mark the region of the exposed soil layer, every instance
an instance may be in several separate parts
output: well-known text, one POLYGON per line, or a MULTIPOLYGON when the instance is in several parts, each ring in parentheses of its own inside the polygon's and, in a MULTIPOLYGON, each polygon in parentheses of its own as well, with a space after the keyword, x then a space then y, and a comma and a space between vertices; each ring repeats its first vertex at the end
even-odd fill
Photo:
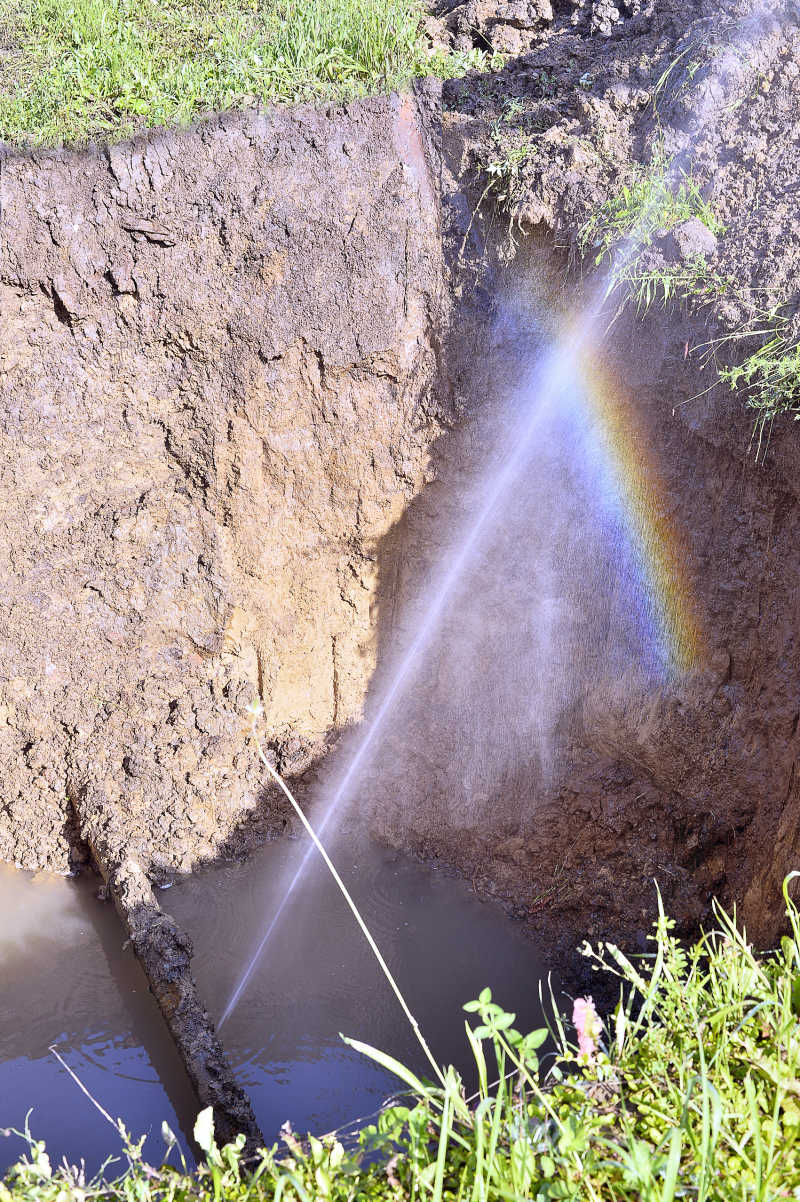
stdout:
POLYGON ((74 816, 102 813, 107 837, 153 870, 184 870, 225 848, 227 838, 249 814, 269 832, 276 820, 257 806, 260 776, 242 728, 247 704, 260 695, 284 772, 297 771, 330 733, 356 718, 370 673, 376 542, 423 482, 429 425, 422 399, 434 366, 441 269, 438 206, 429 174, 424 107, 408 96, 319 111, 309 108, 222 118, 190 131, 166 133, 99 151, 5 157, 2 170, 3 516, 7 547, 2 566, 0 673, 1 856, 20 865, 66 871, 82 855, 74 816))
POLYGON ((797 306, 800 227, 793 207, 800 81, 793 5, 760 9, 758 22, 715 4, 443 5, 434 36, 493 42, 501 25, 516 59, 499 74, 448 83, 442 104, 433 91, 348 106, 239 115, 101 150, 5 157, 2 168, 2 515, 6 532, 0 653, 0 857, 65 872, 86 857, 80 836, 102 837, 121 862, 130 853, 156 879, 279 832, 287 816, 268 793, 245 735, 247 706, 260 697, 279 768, 309 785, 337 734, 359 721, 395 604, 435 541, 437 487, 456 477, 470 444, 469 429, 505 369, 493 322, 498 298, 520 291, 533 273, 555 311, 574 310, 591 290, 575 263, 579 226, 661 137, 670 153, 683 153, 691 135, 697 169, 729 231, 714 250, 717 266, 741 285, 710 311, 621 315, 600 357, 617 393, 630 397, 660 480, 661 506, 682 537, 681 563, 704 630, 703 656, 684 679, 643 694, 624 678, 585 698, 555 788, 542 790, 522 765, 470 821, 454 818, 447 767, 370 816, 376 831, 398 844, 449 860, 548 934, 644 939, 658 879, 668 907, 687 926, 702 920, 714 894, 739 901, 750 932, 766 942, 781 925, 780 879, 799 859, 797 575, 800 462, 792 425, 776 426, 763 465, 749 453, 751 421, 732 398, 703 393, 708 381, 692 348, 764 305, 797 306), (484 193, 486 163, 518 134, 536 139, 503 212, 484 193), (652 96, 668 65, 698 38, 702 54, 689 89, 672 79, 655 116, 652 96))
MULTIPOLYGON (((480 883, 541 914, 536 925, 642 941, 653 909, 653 880, 657 880, 671 912, 689 928, 706 916, 713 895, 737 902, 749 932, 762 943, 774 938, 782 922, 781 880, 798 863, 797 725, 800 714, 795 544, 800 461, 792 418, 774 423, 762 465, 753 455, 753 420, 736 397, 715 387, 705 346, 777 306, 796 335, 800 323, 800 229, 790 201, 800 169, 800 14, 795 4, 692 4, 648 4, 606 36, 588 36, 561 12, 500 75, 447 83, 443 103, 445 176, 454 200, 445 207, 451 264, 466 244, 457 269, 461 330, 455 328, 448 358, 463 412, 469 412, 486 392, 487 380, 473 369, 458 375, 477 327, 486 331, 493 298, 523 288, 531 275, 551 279, 550 308, 575 314, 598 287, 580 260, 579 233, 585 221, 658 151, 691 173, 726 228, 705 252, 710 270, 727 285, 695 308, 654 306, 643 321, 629 310, 618 316, 598 358, 613 391, 636 411, 641 454, 649 456, 664 519, 680 534, 682 568, 704 632, 705 648, 696 668, 678 684, 643 694, 626 681, 604 682, 586 700, 573 747, 574 765, 557 792, 515 812, 515 802, 497 807, 497 830, 476 841, 468 866, 480 883), (523 146, 518 170, 487 198, 487 166, 523 146), (505 815, 508 839, 496 839, 505 815)), ((681 257, 678 240, 660 239, 645 265, 656 273, 681 257)), ((490 345, 481 360, 492 371, 490 345)))

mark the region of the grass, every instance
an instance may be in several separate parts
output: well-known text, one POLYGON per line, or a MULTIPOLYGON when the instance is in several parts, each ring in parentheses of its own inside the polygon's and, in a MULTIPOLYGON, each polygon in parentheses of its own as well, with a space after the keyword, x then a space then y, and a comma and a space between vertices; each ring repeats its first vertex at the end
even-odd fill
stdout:
POLYGON ((482 54, 430 54, 420 32, 421 0, 212 0, 4 0, 0 0, 0 142, 43 145, 123 137, 143 127, 186 123, 203 114, 268 101, 293 101, 322 97, 348 98, 400 86, 414 75, 453 75, 484 62, 482 54))
POLYGON ((631 182, 607 200, 584 224, 579 232, 578 243, 582 256, 592 256, 596 267, 606 263, 608 271, 608 294, 618 297, 621 307, 631 302, 641 314, 659 300, 663 306, 676 299, 709 299, 725 292, 729 283, 709 267, 704 258, 699 256, 688 263, 667 263, 649 264, 647 252, 657 239, 691 218, 699 219, 716 237, 725 232, 711 205, 704 199, 700 185, 690 172, 679 168, 657 147, 649 164, 637 166, 631 182))
POLYGON ((746 406, 755 413, 751 443, 757 460, 763 460, 768 448, 772 426, 775 420, 785 414, 800 420, 800 340, 790 320, 776 308, 755 317, 743 328, 715 339, 705 347, 706 358, 712 357, 715 363, 718 382, 743 396, 746 406), (720 354, 741 343, 746 349, 752 348, 739 363, 720 363, 720 354))

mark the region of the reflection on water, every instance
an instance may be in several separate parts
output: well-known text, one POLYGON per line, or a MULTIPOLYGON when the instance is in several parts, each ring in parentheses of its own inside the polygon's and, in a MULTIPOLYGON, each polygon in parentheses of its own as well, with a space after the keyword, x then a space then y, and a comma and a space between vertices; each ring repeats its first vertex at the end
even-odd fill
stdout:
MULTIPOLYGON (((165 1151, 160 1132, 163 1119, 180 1135, 186 1156, 195 1103, 179 1061, 112 907, 95 900, 97 882, 35 876, 0 866, 0 1126, 22 1127, 29 1107, 32 1134, 46 1140, 52 1161, 85 1159, 89 1172, 120 1150, 119 1138, 47 1049, 54 1044, 96 1099, 136 1136, 147 1133, 146 1157, 157 1162, 165 1151)), ((327 1131, 371 1112, 399 1086, 395 1078, 343 1045, 338 1032, 352 1035, 398 1056, 424 1074, 427 1068, 400 1011, 341 897, 316 864, 281 924, 240 1005, 225 1027, 225 1047, 268 1141, 274 1140, 287 1117, 297 1130, 327 1131)), ((498 1001, 516 1010, 520 1027, 539 1025, 538 968, 530 943, 496 905, 482 903, 464 882, 375 846, 351 847, 336 858, 438 1058, 467 1067, 461 1005, 490 983, 498 1001)), ((296 846, 288 841, 266 846, 246 864, 229 864, 181 881, 159 899, 189 931, 196 945, 194 968, 202 997, 217 1018, 286 878, 286 860, 296 846)), ((22 1140, 0 1137, 0 1175, 24 1151, 22 1140)))
MULTIPOLYGON (((431 1073, 399 1007, 337 890, 318 859, 290 903, 243 997, 224 1027, 225 1045, 243 1086, 248 1090, 265 1137, 273 1140, 287 1117, 296 1130, 323 1132, 373 1111, 398 1085, 397 1079, 342 1044, 340 1031, 393 1054, 427 1077, 431 1073)), ((468 1069, 462 1005, 489 983, 497 1000, 515 1010, 522 1028, 541 1025, 538 985, 541 973, 531 943, 496 904, 481 903, 467 883, 372 844, 335 852, 336 861, 438 1059, 468 1069)), ((194 968, 202 996, 217 1020, 280 897, 293 844, 283 841, 266 846, 245 864, 227 866, 192 879, 161 895, 162 903, 190 933, 195 945, 194 968)))
MULTIPOLYGON (((124 934, 112 907, 96 901, 97 880, 70 881, 63 878, 22 873, 0 863, 0 1127, 22 1128, 29 1109, 31 1134, 46 1141, 52 1162, 86 1160, 87 1170, 93 1173, 107 1157, 120 1154, 120 1139, 47 1049, 54 1044, 94 1097, 113 1117, 122 1116, 132 1134, 148 1134, 145 1151, 155 1161, 165 1154, 160 1125, 164 1118, 188 1148, 180 1126, 187 1130, 195 1104, 179 1060, 162 1023, 146 981, 130 950, 123 949, 124 934)), ((16 1136, 0 1137, 0 1174, 22 1154, 26 1144, 16 1136)))

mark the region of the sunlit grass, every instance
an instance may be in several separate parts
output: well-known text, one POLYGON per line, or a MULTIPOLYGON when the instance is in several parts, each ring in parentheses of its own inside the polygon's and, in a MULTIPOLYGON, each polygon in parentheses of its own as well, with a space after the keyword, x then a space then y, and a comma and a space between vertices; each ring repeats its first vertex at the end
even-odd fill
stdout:
POLYGON ((714 361, 718 381, 744 398, 746 407, 755 412, 751 443, 757 459, 763 459, 768 449, 773 422, 788 414, 800 421, 800 341, 796 327, 779 307, 759 313, 742 327, 714 339, 700 348, 704 353, 704 359, 714 361), (741 348, 739 362, 723 361, 736 348, 741 348))
POLYGON ((0 141, 37 145, 121 137, 145 126, 184 124, 203 114, 268 101, 295 101, 320 97, 353 97, 399 86, 415 75, 456 73, 483 61, 480 55, 430 55, 420 32, 421 0, 191 0, 0 0, 0 141))

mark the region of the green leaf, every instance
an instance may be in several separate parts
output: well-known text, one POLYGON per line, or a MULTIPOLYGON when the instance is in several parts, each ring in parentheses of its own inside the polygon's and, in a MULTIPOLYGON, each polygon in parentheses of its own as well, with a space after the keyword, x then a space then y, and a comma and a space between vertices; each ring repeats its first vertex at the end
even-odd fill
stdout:
POLYGON ((527 1034, 522 1041, 521 1046, 524 1052, 532 1051, 540 1047, 546 1040, 548 1036, 548 1030, 546 1028, 535 1030, 527 1034))

